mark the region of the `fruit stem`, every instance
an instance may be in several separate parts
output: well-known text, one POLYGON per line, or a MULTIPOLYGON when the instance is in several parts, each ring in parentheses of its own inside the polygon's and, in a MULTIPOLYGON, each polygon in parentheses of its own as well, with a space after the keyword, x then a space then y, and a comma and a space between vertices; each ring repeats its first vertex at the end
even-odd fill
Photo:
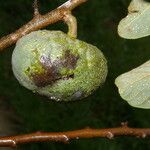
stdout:
POLYGON ((73 38, 77 38, 77 21, 76 17, 72 15, 70 11, 68 13, 67 11, 64 18, 64 22, 67 24, 68 28, 68 35, 73 38))

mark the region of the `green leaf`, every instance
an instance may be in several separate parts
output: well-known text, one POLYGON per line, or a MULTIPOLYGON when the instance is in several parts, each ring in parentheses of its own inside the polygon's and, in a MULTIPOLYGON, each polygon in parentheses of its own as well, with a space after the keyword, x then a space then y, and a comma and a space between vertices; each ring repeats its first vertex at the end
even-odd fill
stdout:
POLYGON ((150 3, 143 0, 132 0, 128 8, 128 14, 125 18, 120 21, 118 28, 118 34, 122 37, 128 39, 135 39, 143 37, 150 35, 150 3))
POLYGON ((134 69, 126 73, 121 75, 115 80, 115 84, 116 84, 119 90, 119 92, 122 98, 126 100, 131 106, 140 108, 149 109, 150 109, 150 60, 147 61, 147 62, 137 68, 134 69))

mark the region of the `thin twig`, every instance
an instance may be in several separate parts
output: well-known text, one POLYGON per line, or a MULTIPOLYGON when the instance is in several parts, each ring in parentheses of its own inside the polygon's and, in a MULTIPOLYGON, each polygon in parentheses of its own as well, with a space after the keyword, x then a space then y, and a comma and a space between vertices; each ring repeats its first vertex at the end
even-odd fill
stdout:
POLYGON ((34 10, 34 17, 38 17, 40 15, 39 11, 38 0, 34 0, 33 6, 34 10))
POLYGON ((38 8, 37 1, 35 1, 34 6, 34 18, 29 22, 13 33, 10 34, 1 38, 0 41, 0 51, 1 51, 15 43, 16 43, 17 40, 23 36, 31 32, 45 27, 51 24, 55 23, 59 21, 65 21, 64 17, 66 16, 66 12, 71 11, 76 7, 87 1, 88 0, 68 0, 67 2, 60 6, 56 9, 44 15, 40 15, 38 8))
POLYGON ((0 137, 0 147, 15 147, 19 144, 22 144, 34 142, 48 142, 52 141, 57 142, 62 142, 67 143, 71 140, 75 139, 88 138, 104 138, 113 139, 114 137, 121 136, 131 136, 135 137, 142 138, 150 137, 150 128, 130 128, 125 124, 121 127, 114 128, 100 129, 94 129, 88 128, 80 130, 71 131, 63 132, 50 132, 46 133, 42 132, 38 132, 29 134, 13 136, 9 137, 0 137))

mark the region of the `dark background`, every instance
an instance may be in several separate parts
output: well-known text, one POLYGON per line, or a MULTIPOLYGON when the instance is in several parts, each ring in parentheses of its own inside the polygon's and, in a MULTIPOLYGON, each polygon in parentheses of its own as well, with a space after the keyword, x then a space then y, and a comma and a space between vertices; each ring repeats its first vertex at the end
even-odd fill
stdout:
MULTIPOLYGON (((130 126, 135 127, 150 127, 150 110, 137 109, 130 106, 119 96, 118 91, 114 83, 115 78, 119 75, 127 71, 140 65, 148 60, 150 55, 150 37, 147 37, 136 40, 126 40, 119 37, 117 33, 117 26, 119 21, 127 14, 127 10, 130 0, 89 0, 87 3, 79 7, 73 11, 78 20, 78 37, 79 39, 95 45, 102 50, 108 60, 109 72, 105 83, 102 88, 100 88, 92 95, 81 101, 66 103, 59 103, 52 101, 48 101, 48 99, 35 94, 21 86, 17 81, 13 75, 11 67, 11 57, 14 46, 5 50, 5 51, 0 54, 0 96, 5 98, 5 99, 14 109, 17 115, 20 119, 19 133, 28 133, 38 131, 63 131, 79 129, 87 127, 97 128, 118 127, 122 121, 128 121, 130 126)), ((126 150, 124 149, 133 150, 147 150, 150 145, 150 139, 143 139, 128 137, 118 137, 112 140, 96 138, 92 139, 83 139, 71 141, 70 144, 52 143, 35 143, 25 145, 20 147, 30 150, 45 150, 49 149, 54 150, 99 150, 126 150)), ((14 31, 27 22, 32 18, 33 11, 32 4, 32 0, 0 0, 0 35, 1 37, 14 31)), ((40 0, 40 12, 43 14, 55 8, 66 1, 64 0, 40 0)), ((46 29, 55 30, 60 30, 67 31, 66 25, 62 23, 56 23, 58 24, 49 25, 46 29)))

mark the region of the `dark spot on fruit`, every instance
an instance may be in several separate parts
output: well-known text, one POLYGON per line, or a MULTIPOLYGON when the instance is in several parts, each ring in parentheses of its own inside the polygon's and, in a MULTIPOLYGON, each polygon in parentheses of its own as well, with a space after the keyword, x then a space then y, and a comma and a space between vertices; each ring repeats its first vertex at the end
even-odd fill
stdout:
POLYGON ((77 100, 75 99, 79 99, 83 97, 83 92, 82 91, 78 91, 76 92, 72 95, 72 99, 77 100))
POLYGON ((62 77, 63 80, 67 80, 72 79, 74 78, 74 74, 70 74, 72 75, 68 75, 64 77, 62 77))
POLYGON ((30 71, 30 67, 28 67, 27 70, 28 73, 30 71))
POLYGON ((79 57, 80 56, 75 56, 74 54, 70 53, 70 50, 68 50, 65 52, 65 56, 63 61, 62 62, 63 66, 69 69, 75 69, 77 61, 78 61, 79 57))
POLYGON ((74 74, 72 74, 68 76, 70 77, 68 78, 72 78, 73 79, 74 78, 74 74))
POLYGON ((74 78, 74 74, 63 76, 61 76, 60 71, 61 68, 66 68, 71 70, 75 69, 77 61, 78 61, 79 57, 72 54, 71 54, 69 50, 68 49, 65 53, 65 57, 57 60, 53 62, 51 62, 51 60, 48 56, 44 55, 41 56, 39 61, 39 65, 41 65, 42 69, 43 70, 39 73, 40 72, 31 72, 33 71, 29 68, 26 70, 29 72, 32 79, 36 86, 41 87, 46 87, 44 86, 55 84, 53 83, 61 79, 66 80, 71 79, 69 78, 74 78))
POLYGON ((36 86, 40 87, 44 87, 53 83, 57 80, 60 79, 60 75, 56 72, 54 67, 48 67, 50 68, 46 68, 44 72, 40 74, 31 74, 33 80, 36 86))
POLYGON ((52 63, 49 57, 48 57, 44 55, 40 57, 40 61, 39 62, 43 69, 44 70, 40 73, 31 73, 32 78, 36 86, 40 87, 44 87, 48 85, 52 84, 57 80, 61 78, 60 74, 59 74, 57 69, 52 63))

